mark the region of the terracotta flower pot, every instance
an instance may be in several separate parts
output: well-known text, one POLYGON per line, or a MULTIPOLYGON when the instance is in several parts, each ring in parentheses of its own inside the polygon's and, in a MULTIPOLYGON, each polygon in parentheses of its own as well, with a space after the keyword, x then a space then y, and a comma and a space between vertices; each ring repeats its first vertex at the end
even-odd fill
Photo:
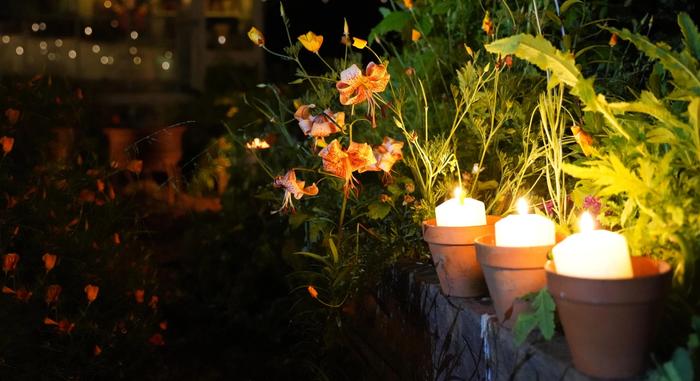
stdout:
POLYGON ((116 163, 117 167, 122 169, 125 168, 130 160, 130 156, 128 151, 131 145, 136 141, 137 135, 135 130, 130 128, 104 128, 103 133, 107 136, 109 145, 109 157, 110 163, 116 163))
POLYGON ((148 148, 148 152, 147 157, 144 163, 144 173, 151 173, 160 172, 164 173, 169 177, 179 176, 179 169, 178 164, 181 159, 183 154, 182 145, 182 138, 187 126, 175 126, 160 131, 156 131, 149 140, 151 144, 148 148))
POLYGON ((495 245, 494 235, 488 235, 477 238, 475 242, 477 259, 482 269, 498 319, 506 326, 511 328, 515 322, 518 314, 527 308, 528 304, 524 302, 520 303, 516 302, 517 298, 529 293, 538 291, 546 286, 546 277, 544 266, 547 260, 547 255, 554 245, 530 247, 504 247, 495 245))
POLYGON ((561 275, 557 274, 553 261, 548 261, 545 266, 549 291, 555 299, 558 312, 573 359, 574 366, 580 371, 591 376, 603 378, 627 378, 640 374, 645 368, 651 339, 663 299, 670 286, 671 278, 671 268, 668 263, 644 257, 632 257, 632 263, 634 276, 630 279, 587 279, 561 275))
POLYGON ((75 130, 71 127, 52 127, 50 130, 53 135, 53 139, 49 142, 49 150, 51 158, 55 161, 61 163, 67 162, 72 152, 75 141, 75 130))
POLYGON ((476 258, 476 251, 473 243, 477 237, 494 233, 494 223, 501 218, 497 216, 487 216, 487 224, 482 226, 456 227, 437 226, 434 218, 423 222, 423 239, 428 243, 434 264, 439 277, 442 292, 447 296, 468 297, 473 297, 485 295, 487 290, 481 268, 476 258))

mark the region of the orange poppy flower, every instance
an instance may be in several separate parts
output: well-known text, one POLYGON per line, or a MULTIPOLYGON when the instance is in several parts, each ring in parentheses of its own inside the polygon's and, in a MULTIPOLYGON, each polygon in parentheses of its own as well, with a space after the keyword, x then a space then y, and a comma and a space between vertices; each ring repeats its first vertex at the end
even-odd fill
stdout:
POLYGON ((50 272, 55 266, 57 261, 57 256, 53 254, 47 253, 45 253, 42 257, 43 262, 44 262, 46 273, 50 272))
POLYGON ((163 337, 162 334, 158 333, 153 334, 148 340, 148 342, 152 345, 157 346, 161 346, 165 345, 165 342, 163 337))
POLYGON ((168 322, 166 321, 161 321, 159 324, 159 328, 164 331, 167 330, 168 326, 168 322))
POLYGON ((4 255, 3 262, 3 270, 6 274, 11 271, 14 271, 20 259, 19 255, 15 253, 9 253, 4 255))
POLYGON ((61 293, 62 289, 63 288, 59 285, 54 284, 47 286, 47 289, 45 299, 46 303, 50 305, 51 304, 56 302, 61 293))
POLYGON ((493 22, 488 11, 487 11, 482 21, 482 29, 487 35, 488 36, 492 36, 495 32, 495 30, 493 22))
POLYGON ((363 49, 367 46, 367 42, 366 40, 355 37, 353 37, 352 47, 353 46, 359 49, 363 49))
POLYGON ((93 350, 93 354, 95 357, 99 356, 102 352, 102 350, 100 346, 99 345, 95 345, 93 350))
POLYGON ((30 292, 24 288, 19 288, 15 294, 16 298, 21 301, 27 303, 29 300, 33 294, 34 293, 30 292))
POLYGON ((150 307, 153 309, 156 309, 159 301, 159 297, 157 295, 153 295, 150 299, 148 305, 150 307))
POLYGON ((81 202, 87 203, 91 203, 94 202, 96 197, 95 192, 92 191, 88 189, 82 189, 78 197, 81 202))
POLYGON ((2 136, 1 138, 0 136, 0 146, 2 147, 3 155, 7 155, 8 154, 12 151, 14 144, 14 138, 6 136, 2 136))
POLYGON ((65 334, 69 334, 74 330, 75 326, 75 324, 71 322, 66 319, 62 319, 58 324, 58 327, 59 333, 65 334))
POLYGON ((318 291, 313 286, 309 285, 307 288, 308 293, 309 293, 312 298, 317 299, 318 297, 318 291))
POLYGON ((276 188, 283 188, 285 192, 283 204, 279 211, 289 208, 294 209, 292 198, 300 199, 305 195, 312 196, 318 194, 318 188, 315 183, 305 188, 305 181, 297 181, 294 170, 290 170, 283 176, 279 176, 274 179, 273 186, 276 188))
POLYGON ((369 113, 372 119, 372 127, 376 126, 375 121, 375 114, 376 100, 373 99, 373 94, 384 91, 388 83, 390 76, 384 64, 377 64, 370 62, 367 66, 364 73, 354 64, 340 73, 341 80, 337 82, 336 87, 340 94, 340 103, 344 105, 355 105, 367 101, 369 113))
POLYGON ((136 289, 134 293, 135 301, 140 304, 141 304, 144 302, 144 298, 145 292, 143 289, 136 289))
POLYGON ((313 53, 318 53, 319 50, 323 42, 323 35, 317 35, 310 31, 305 34, 298 37, 298 39, 307 50, 313 53))
POLYGON ((409 10, 413 8, 414 6, 413 0, 403 0, 404 6, 409 10))
POLYGON ((92 303, 97 297, 99 293, 99 286, 91 285, 93 284, 87 284, 84 289, 88 303, 92 303))
POLYGON ((414 42, 418 41, 421 37, 422 35, 418 30, 414 29, 412 29, 411 36, 411 40, 414 42))
POLYGON ((609 46, 612 47, 616 46, 618 42, 618 38, 617 34, 613 33, 610 38, 609 42, 609 46))
POLYGON ((331 134, 339 132, 345 125, 345 116, 344 112, 333 113, 330 109, 327 109, 318 115, 314 116, 311 113, 311 109, 315 108, 315 105, 311 104, 309 105, 301 105, 297 110, 294 115, 297 120, 302 131, 306 136, 310 136, 316 138, 321 138, 329 136, 331 134))
POLYGON ((121 241, 119 233, 114 233, 112 238, 115 245, 120 245, 121 243, 121 241))
POLYGON ((581 148, 585 156, 589 156, 596 150, 593 146, 593 138, 586 132, 580 127, 576 125, 571 127, 575 139, 581 148))
POLYGON ((247 34, 249 39, 258 46, 261 47, 265 45, 265 40, 264 36, 261 31, 254 27, 251 27, 247 34))
POLYGON ((141 160, 132 160, 127 163, 126 170, 127 168, 127 170, 136 174, 140 174, 143 168, 143 161, 141 160))
POLYGON ((99 179, 97 179, 96 182, 96 187, 97 191, 103 193, 105 189, 105 185, 103 180, 99 179))
POLYGON ((21 114, 22 113, 18 110, 12 108, 8 108, 5 112, 5 115, 10 125, 13 125, 17 123, 21 114))

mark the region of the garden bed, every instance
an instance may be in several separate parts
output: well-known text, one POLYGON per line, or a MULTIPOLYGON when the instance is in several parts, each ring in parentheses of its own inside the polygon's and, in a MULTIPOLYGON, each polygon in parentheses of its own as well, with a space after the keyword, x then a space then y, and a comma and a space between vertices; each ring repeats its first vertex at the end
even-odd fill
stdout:
POLYGON ((393 267, 388 271, 375 295, 368 296, 353 309, 354 316, 353 341, 368 362, 371 370, 383 379, 491 380, 591 380, 573 368, 564 336, 558 333, 548 343, 533 334, 521 347, 516 345, 512 331, 497 323, 490 298, 464 298, 446 297, 441 293, 438 279, 433 266, 429 264, 402 263, 393 267))

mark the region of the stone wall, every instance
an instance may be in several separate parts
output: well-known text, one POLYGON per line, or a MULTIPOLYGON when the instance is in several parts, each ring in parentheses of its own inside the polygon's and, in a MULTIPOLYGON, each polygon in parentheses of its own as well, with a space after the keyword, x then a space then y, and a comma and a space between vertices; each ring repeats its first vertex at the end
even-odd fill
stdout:
POLYGON ((497 323, 492 305, 488 298, 474 299, 446 297, 441 293, 437 277, 432 265, 402 263, 391 269, 379 286, 376 294, 367 296, 353 307, 354 316, 350 339, 371 367, 370 372, 385 380, 565 380, 569 381, 592 380, 574 369, 564 337, 559 333, 550 341, 544 341, 536 332, 521 346, 515 345, 513 332, 497 323))

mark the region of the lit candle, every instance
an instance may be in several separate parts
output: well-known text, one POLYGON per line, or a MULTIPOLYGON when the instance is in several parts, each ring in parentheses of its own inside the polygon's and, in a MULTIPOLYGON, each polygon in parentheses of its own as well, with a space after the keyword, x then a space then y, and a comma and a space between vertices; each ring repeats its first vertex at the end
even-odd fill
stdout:
POLYGON ((496 246, 515 247, 549 246, 555 244, 555 225, 551 220, 543 216, 534 214, 528 214, 528 205, 526 199, 520 198, 517 203, 517 209, 519 214, 510 215, 495 223, 495 230, 496 246))
POLYGON ((436 218, 436 224, 439 226, 457 226, 461 227, 468 226, 479 226, 486 225, 486 219, 485 206, 483 202, 470 198, 464 198, 460 187, 456 187, 454 193, 454 197, 437 206, 435 210, 436 218))
POLYGON ((558 274, 581 278, 598 279, 610 279, 633 278, 633 273, 626 240, 622 235, 605 230, 594 230, 595 223, 592 216, 586 211, 579 220, 580 232, 568 237, 552 249, 554 263, 558 274))

